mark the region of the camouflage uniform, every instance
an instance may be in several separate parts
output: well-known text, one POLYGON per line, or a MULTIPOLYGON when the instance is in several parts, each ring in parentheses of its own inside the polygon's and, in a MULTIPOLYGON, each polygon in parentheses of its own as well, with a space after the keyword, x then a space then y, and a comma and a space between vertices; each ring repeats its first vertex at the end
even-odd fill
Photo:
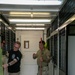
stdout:
POLYGON ((41 75, 40 73, 43 72, 42 73, 42 75, 44 75, 48 75, 48 69, 49 71, 48 64, 50 60, 50 51, 47 49, 43 49, 45 50, 38 50, 35 57, 33 58, 37 58, 38 70, 38 75, 41 75), (43 60, 41 63, 40 58, 41 56, 43 60), (40 72, 40 71, 41 71, 41 72, 40 72))

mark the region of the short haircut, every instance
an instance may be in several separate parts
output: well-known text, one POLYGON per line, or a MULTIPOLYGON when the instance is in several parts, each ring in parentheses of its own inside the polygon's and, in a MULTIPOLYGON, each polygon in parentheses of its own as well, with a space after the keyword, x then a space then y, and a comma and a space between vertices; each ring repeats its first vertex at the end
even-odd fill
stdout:
POLYGON ((44 45, 45 45, 45 41, 41 40, 41 41, 38 42, 41 43, 44 45))
POLYGON ((21 43, 18 41, 14 42, 18 44, 21 46, 21 43))

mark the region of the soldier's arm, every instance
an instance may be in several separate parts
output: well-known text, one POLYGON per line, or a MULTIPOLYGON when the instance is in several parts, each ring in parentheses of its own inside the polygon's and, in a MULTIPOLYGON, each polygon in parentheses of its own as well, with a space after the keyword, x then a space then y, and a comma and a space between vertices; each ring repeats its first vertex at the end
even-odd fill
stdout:
POLYGON ((37 54, 33 53, 33 59, 36 59, 37 58, 37 54))
POLYGON ((6 53, 6 56, 8 59, 9 55, 8 50, 6 53))
POLYGON ((4 67, 2 68, 7 68, 7 67, 12 65, 16 63, 17 61, 17 59, 12 59, 14 60, 6 64, 2 65, 4 67))
POLYGON ((17 59, 12 59, 14 60, 10 62, 9 61, 8 66, 10 66, 14 64, 18 61, 17 59))
POLYGON ((43 59, 43 61, 44 61, 48 63, 49 63, 51 58, 50 53, 50 51, 47 51, 46 54, 46 58, 43 59))

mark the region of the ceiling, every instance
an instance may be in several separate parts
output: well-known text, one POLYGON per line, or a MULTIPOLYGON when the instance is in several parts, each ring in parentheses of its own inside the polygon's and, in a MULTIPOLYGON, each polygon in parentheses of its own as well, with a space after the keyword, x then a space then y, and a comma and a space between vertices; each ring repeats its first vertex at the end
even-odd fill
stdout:
MULTIPOLYGON (((30 28, 31 30, 31 28, 35 29, 35 28, 39 29, 43 28, 42 29, 49 27, 51 23, 54 19, 62 7, 66 1, 67 0, 28 0, 30 1, 22 0, 15 0, 17 1, 12 0, 14 1, 8 0, 9 1, 5 0, 0 0, 0 13, 1 13, 9 20, 10 24, 15 30, 19 30, 17 27, 23 28, 25 30, 24 28, 28 28, 26 29, 30 28), (60 2, 58 5, 57 2, 60 2)), ((21 28, 20 30, 22 30, 21 28)))

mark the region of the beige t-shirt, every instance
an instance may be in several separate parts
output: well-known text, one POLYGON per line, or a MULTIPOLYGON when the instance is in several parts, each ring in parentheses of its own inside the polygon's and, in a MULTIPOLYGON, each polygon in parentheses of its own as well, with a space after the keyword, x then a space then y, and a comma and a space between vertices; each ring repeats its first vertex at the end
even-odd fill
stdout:
POLYGON ((41 67, 42 66, 47 66, 49 62, 47 62, 50 58, 50 51, 47 49, 42 50, 44 51, 38 50, 37 53, 37 63, 39 67, 41 63, 41 67), (42 63, 40 60, 41 55, 44 61, 42 63))

